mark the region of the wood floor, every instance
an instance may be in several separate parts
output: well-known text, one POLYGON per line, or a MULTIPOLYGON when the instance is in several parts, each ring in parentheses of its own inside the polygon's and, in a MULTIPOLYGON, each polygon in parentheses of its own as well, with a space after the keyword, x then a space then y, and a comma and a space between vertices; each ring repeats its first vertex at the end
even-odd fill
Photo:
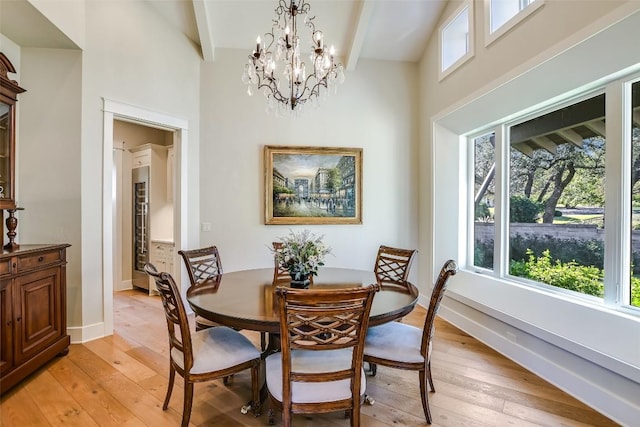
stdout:
MULTIPOLYGON (((166 326, 159 297, 151 297, 136 291, 117 292, 114 299, 115 332, 113 336, 78 345, 72 345, 68 355, 54 360, 2 397, 0 409, 0 425, 4 427, 47 426, 176 426, 180 424, 182 408, 182 379, 177 378, 169 409, 165 412, 161 408, 167 385, 168 363, 166 326)), ((611 426, 616 424, 447 323, 438 318, 432 361, 432 369, 437 393, 430 393, 429 397, 434 426, 611 426)), ((362 426, 426 426, 422 411, 416 373, 390 369, 380 366, 376 377, 367 377, 367 393, 375 398, 374 406, 363 405, 362 412, 362 426)), ((191 420, 193 426, 268 426, 266 411, 258 418, 240 413, 240 407, 251 398, 249 372, 235 376, 227 387, 220 381, 196 385, 195 399, 191 420)), ((312 416, 294 416, 294 426, 348 426, 349 422, 342 413, 312 416)), ((420 325, 425 315, 424 309, 418 307, 404 322, 420 325)), ((254 333, 246 333, 257 344, 260 337, 254 333)), ((281 424, 277 413, 276 426, 281 424)))

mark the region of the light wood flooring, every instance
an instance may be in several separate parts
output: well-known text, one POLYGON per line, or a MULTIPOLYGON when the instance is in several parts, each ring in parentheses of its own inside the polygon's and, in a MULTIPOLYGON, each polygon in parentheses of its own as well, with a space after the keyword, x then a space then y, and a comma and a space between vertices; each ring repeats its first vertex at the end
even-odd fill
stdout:
MULTIPOLYGON (((162 410, 168 375, 167 332, 160 299, 135 291, 117 292, 114 299, 115 334, 111 336, 83 344, 72 345, 68 355, 55 359, 3 396, 0 402, 0 425, 4 427, 45 426, 176 426, 180 424, 182 408, 182 380, 177 376, 169 410, 162 410)), ((429 395, 433 426, 615 426, 613 422, 444 321, 438 318, 432 361, 432 371, 437 392, 429 395)), ((367 393, 375 398, 374 406, 362 406, 362 426, 426 426, 421 407, 417 373, 391 369, 380 366, 376 377, 367 377, 367 393)), ((196 385, 191 426, 267 426, 266 407, 259 418, 240 414, 240 407, 250 399, 250 378, 248 372, 235 376, 227 387, 220 380, 196 385)), ((348 426, 349 422, 342 413, 312 416, 294 416, 294 426, 348 426)), ((420 326, 426 311, 419 307, 403 321, 420 326)), ((247 332, 257 345, 259 334, 247 332)), ((276 425, 282 424, 277 412, 276 425)))

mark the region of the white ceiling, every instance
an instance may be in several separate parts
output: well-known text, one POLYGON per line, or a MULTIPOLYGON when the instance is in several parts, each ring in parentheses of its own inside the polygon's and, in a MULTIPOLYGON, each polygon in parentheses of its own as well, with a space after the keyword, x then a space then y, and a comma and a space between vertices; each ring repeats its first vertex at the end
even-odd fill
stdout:
MULTIPOLYGON (((430 36, 447 0, 307 0, 311 7, 310 15, 315 17, 316 28, 323 31, 326 45, 335 45, 338 56, 342 57, 347 68, 354 69, 359 58, 416 62, 420 59, 430 36)), ((208 61, 215 60, 215 48, 238 48, 252 51, 257 36, 269 32, 278 0, 139 0, 145 2, 166 21, 168 25, 179 30, 201 47, 204 60, 208 61)), ((71 48, 73 44, 67 37, 53 34, 55 29, 27 0, 1 0, 0 26, 3 33, 21 46, 71 48)))

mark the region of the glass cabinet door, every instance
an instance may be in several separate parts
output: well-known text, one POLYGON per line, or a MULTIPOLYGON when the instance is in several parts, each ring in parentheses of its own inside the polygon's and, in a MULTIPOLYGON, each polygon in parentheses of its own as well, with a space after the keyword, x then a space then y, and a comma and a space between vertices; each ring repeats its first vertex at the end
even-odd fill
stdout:
POLYGON ((12 175, 11 156, 12 156, 11 149, 11 115, 12 111, 10 106, 4 103, 0 102, 0 205, 5 205, 7 201, 13 200, 11 176, 12 175))

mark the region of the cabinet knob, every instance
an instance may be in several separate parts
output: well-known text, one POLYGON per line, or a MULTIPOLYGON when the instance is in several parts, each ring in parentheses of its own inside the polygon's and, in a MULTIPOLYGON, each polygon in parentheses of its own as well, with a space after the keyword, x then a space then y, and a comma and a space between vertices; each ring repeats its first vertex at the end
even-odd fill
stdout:
POLYGON ((7 323, 7 326, 11 326, 12 325, 12 321, 10 319, 7 323))
POLYGON ((17 266, 18 265, 14 262, 12 265, 13 268, 15 269, 17 266))
POLYGON ((42 262, 44 261, 44 257, 42 256, 41 255, 38 259, 38 262, 42 262))
POLYGON ((21 316, 20 316, 16 318, 16 321, 19 322, 21 321, 21 316))

